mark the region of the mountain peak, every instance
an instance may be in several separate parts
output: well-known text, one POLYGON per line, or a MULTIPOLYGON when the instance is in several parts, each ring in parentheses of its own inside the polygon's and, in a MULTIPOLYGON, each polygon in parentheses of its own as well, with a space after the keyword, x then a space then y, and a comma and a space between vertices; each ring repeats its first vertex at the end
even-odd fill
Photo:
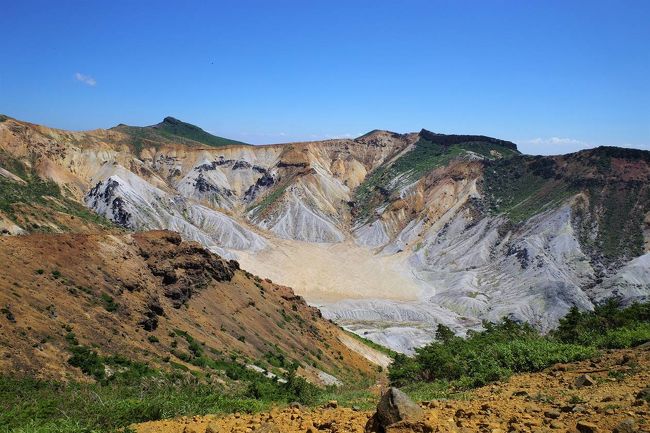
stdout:
POLYGON ((185 123, 171 116, 166 116, 161 123, 162 124, 180 124, 185 123))
POLYGON ((160 123, 150 126, 153 128, 177 127, 186 128, 203 131, 203 129, 197 126, 180 120, 176 118, 171 116, 166 116, 160 123))
POLYGON ((129 126, 121 123, 114 128, 128 134, 133 134, 140 139, 144 136, 151 142, 162 142, 171 140, 175 142, 193 145, 199 144, 217 147, 229 145, 245 145, 246 143, 214 135, 195 125, 180 120, 171 116, 167 116, 159 123, 152 125, 142 127, 136 126, 129 126))

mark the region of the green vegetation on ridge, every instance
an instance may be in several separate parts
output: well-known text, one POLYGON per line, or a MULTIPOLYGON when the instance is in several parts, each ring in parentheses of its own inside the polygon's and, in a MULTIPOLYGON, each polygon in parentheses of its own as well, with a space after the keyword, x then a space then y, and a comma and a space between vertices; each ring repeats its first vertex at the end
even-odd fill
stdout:
POLYGON ((190 146, 205 145, 216 147, 231 145, 245 145, 245 143, 213 135, 196 126, 176 119, 171 117, 167 117, 160 123, 155 125, 144 127, 130 126, 121 124, 113 128, 130 136, 131 140, 129 144, 133 146, 137 155, 147 146, 156 147, 165 144, 177 143, 190 146))
POLYGON ((650 152, 631 149, 601 147, 594 149, 557 157, 527 156, 521 155, 512 158, 490 161, 485 164, 483 190, 487 210, 493 214, 505 214, 513 223, 521 223, 538 214, 555 208, 580 193, 573 207, 572 220, 583 250, 596 259, 608 263, 620 263, 643 254, 643 219, 650 210, 650 183, 643 179, 648 179, 647 167, 642 164, 650 162, 650 152), (638 179, 634 178, 624 164, 640 165, 638 179))
POLYGON ((217 147, 236 144, 241 145, 245 143, 213 135, 205 131, 199 127, 179 120, 172 117, 166 117, 162 122, 149 128, 154 129, 162 135, 168 138, 172 139, 176 137, 180 137, 191 140, 211 146, 217 147))
POLYGON ((35 221, 40 221, 44 218, 51 218, 53 213, 57 212, 79 218, 87 222, 106 227, 114 227, 111 222, 88 209, 76 201, 64 196, 60 188, 55 182, 43 179, 23 165, 20 161, 10 157, 4 153, 0 151, 0 167, 4 168, 23 180, 23 182, 16 181, 0 175, 0 211, 11 220, 21 226, 27 231, 42 232, 51 231, 51 227, 47 225, 40 225, 35 222, 25 225, 23 221, 20 221, 19 216, 26 220, 32 215, 35 221), (48 209, 48 213, 35 211, 36 206, 48 209), (31 212, 18 209, 19 205, 31 208, 31 212))

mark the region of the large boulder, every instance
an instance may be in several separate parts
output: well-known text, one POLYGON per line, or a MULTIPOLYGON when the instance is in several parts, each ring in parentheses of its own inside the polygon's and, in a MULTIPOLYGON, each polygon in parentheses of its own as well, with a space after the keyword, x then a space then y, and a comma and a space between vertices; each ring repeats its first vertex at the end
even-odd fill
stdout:
POLYGON ((366 433, 393 433, 404 432, 427 433, 433 432, 433 428, 425 422, 425 412, 405 394, 397 388, 392 387, 383 393, 378 405, 376 412, 367 423, 366 428, 366 433))

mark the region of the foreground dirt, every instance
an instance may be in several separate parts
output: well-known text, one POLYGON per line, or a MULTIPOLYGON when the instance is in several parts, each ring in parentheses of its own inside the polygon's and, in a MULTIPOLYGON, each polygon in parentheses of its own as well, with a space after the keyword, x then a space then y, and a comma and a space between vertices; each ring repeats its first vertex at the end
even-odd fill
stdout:
MULTIPOLYGON (((627 350, 611 351, 594 360, 569 364, 559 364, 541 373, 515 375, 507 382, 484 387, 468 394, 465 400, 440 400, 419 403, 425 410, 428 423, 438 432, 590 432, 650 432, 650 409, 647 403, 636 398, 639 391, 650 385, 650 347, 627 350), (615 430, 620 423, 632 419, 637 430, 615 430), (590 385, 577 386, 578 379, 585 374, 594 382, 590 385)), ((155 433, 280 432, 284 433, 327 432, 362 432, 373 411, 356 411, 350 408, 278 408, 267 413, 196 417, 150 422, 132 426, 139 433, 155 433)))

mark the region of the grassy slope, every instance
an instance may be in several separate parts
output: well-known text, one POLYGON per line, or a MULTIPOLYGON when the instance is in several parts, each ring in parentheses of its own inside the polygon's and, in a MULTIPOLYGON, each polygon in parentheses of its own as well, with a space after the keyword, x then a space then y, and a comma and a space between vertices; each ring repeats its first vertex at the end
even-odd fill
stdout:
POLYGON ((142 127, 123 125, 119 125, 113 129, 117 130, 131 136, 131 144, 138 155, 144 147, 151 146, 155 147, 166 144, 178 143, 190 146, 197 146, 206 145, 214 147, 218 147, 230 145, 245 145, 245 143, 221 137, 215 136, 194 125, 168 117, 162 122, 156 125, 142 127))
POLYGON ((245 143, 213 135, 194 125, 169 117, 167 117, 159 124, 151 127, 167 138, 173 139, 176 137, 180 137, 201 143, 216 147, 235 144, 240 145, 245 144, 245 143))
POLYGON ((541 169, 536 169, 534 157, 518 156, 510 159, 494 161, 486 166, 484 178, 484 189, 489 210, 495 214, 506 214, 510 220, 516 223, 522 222, 537 214, 558 204, 577 191, 568 184, 560 179, 555 179, 554 172, 541 169))
POLYGON ((0 167, 6 169, 26 182, 23 184, 0 176, 0 212, 27 231, 36 232, 47 232, 53 229, 42 222, 51 223, 63 230, 70 228, 63 225, 57 215, 61 214, 77 218, 90 225, 107 228, 114 226, 111 222, 91 211, 76 201, 64 196, 59 186, 54 182, 43 179, 29 170, 19 161, 0 151, 0 167))
POLYGON ((650 186, 647 181, 650 152, 615 148, 599 148, 559 157, 517 156, 513 158, 493 161, 486 165, 483 186, 487 208, 492 214, 504 214, 515 223, 520 223, 544 211, 555 208, 568 198, 580 192, 584 193, 588 199, 579 201, 574 210, 574 223, 582 246, 595 257, 602 254, 607 262, 612 263, 628 260, 643 253, 643 238, 642 229, 644 216, 650 209, 650 186), (631 168, 618 169, 616 164, 622 162, 639 170, 638 179, 626 179, 631 168))

